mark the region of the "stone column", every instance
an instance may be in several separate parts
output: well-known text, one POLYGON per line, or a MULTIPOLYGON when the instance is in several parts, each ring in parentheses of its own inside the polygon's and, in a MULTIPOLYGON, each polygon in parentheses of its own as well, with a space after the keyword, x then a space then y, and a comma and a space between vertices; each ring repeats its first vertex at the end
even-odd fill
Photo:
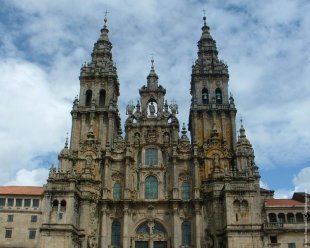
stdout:
POLYGON ((82 247, 87 247, 87 239, 88 235, 87 231, 89 226, 89 218, 90 208, 90 204, 89 200, 84 200, 81 202, 80 209, 80 228, 83 229, 86 236, 82 243, 82 247))
POLYGON ((178 220, 178 206, 175 202, 175 204, 173 204, 173 232, 172 247, 174 248, 178 248, 181 242, 180 241, 181 237, 180 228, 178 220))
POLYGON ((235 111, 231 111, 230 114, 231 123, 232 133, 232 143, 233 141, 232 147, 233 145, 233 150, 235 150, 236 146, 236 130, 235 115, 236 115, 235 111))
POLYGON ((81 128, 81 132, 80 139, 85 139, 86 137, 86 133, 87 135, 88 130, 86 130, 86 116, 87 115, 83 114, 82 115, 81 121, 82 119, 81 128))
POLYGON ((105 148, 106 142, 105 138, 104 140, 104 135, 105 129, 104 131, 104 127, 103 123, 104 124, 103 120, 104 116, 101 112, 98 117, 99 119, 98 137, 98 140, 102 141, 101 142, 101 148, 105 148))
POLYGON ((178 195, 179 190, 178 183, 178 169, 176 164, 176 160, 174 157, 173 162, 173 195, 173 199, 178 199, 179 197, 179 193, 178 195))
POLYGON ((130 175, 129 171, 130 163, 129 158, 126 158, 125 167, 125 176, 124 191, 124 199, 129 199, 130 197, 129 182, 130 175))
POLYGON ((195 204, 195 235, 195 248, 201 248, 201 230, 202 228, 200 223, 201 221, 201 212, 200 205, 197 201, 195 204))
POLYGON ((126 203, 124 204, 123 215, 123 242, 122 247, 130 247, 130 237, 128 236, 129 218, 129 208, 128 203, 126 203))
POLYGON ((103 203, 101 211, 102 212, 101 233, 101 248, 108 248, 107 235, 107 226, 108 228, 107 217, 108 211, 106 203, 103 203))
POLYGON ((77 150, 78 148, 78 144, 79 140, 78 140, 77 123, 77 114, 76 112, 72 112, 72 127, 71 132, 70 149, 73 150, 77 150))
POLYGON ((114 142, 113 139, 114 138, 113 135, 114 126, 113 123, 114 125, 113 120, 113 115, 114 114, 110 113, 108 115, 108 128, 107 139, 109 142, 111 147, 113 147, 114 142))
POLYGON ((203 141, 206 142, 207 142, 207 137, 208 139, 207 134, 207 126, 208 128, 207 121, 207 114, 205 111, 203 114, 203 141))
POLYGON ((198 199, 200 198, 199 183, 200 178, 199 177, 199 164, 197 160, 197 158, 195 158, 194 161, 194 179, 193 177, 194 183, 193 182, 194 188, 194 199, 198 199))

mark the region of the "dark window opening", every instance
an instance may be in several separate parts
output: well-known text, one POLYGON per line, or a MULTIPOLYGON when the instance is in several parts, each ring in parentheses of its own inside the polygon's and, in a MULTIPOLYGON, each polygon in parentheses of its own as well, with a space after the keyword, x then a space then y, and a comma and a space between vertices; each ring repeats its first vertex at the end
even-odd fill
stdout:
POLYGON ((24 202, 24 207, 30 207, 31 203, 31 199, 25 199, 24 202))
POLYGON ((191 244, 191 223, 188 221, 184 221, 182 224, 182 245, 185 246, 190 246, 191 244))
POLYGON ((218 104, 222 104, 222 92, 220 88, 217 88, 215 91, 216 103, 218 104))
POLYGON ((39 199, 33 199, 33 205, 31 206, 35 207, 39 207, 39 199))
POLYGON ((269 216, 269 222, 277 222, 277 218, 275 214, 274 213, 270 213, 269 216))
POLYGON ((112 225, 112 229, 111 244, 114 246, 120 246, 120 238, 121 240, 120 236, 121 228, 120 222, 115 220, 116 221, 113 221, 112 225))
POLYGON ((5 200, 7 199, 3 198, 0 198, 0 207, 6 206, 5 205, 5 200))
POLYGON ((35 223, 36 221, 37 223, 37 215, 32 215, 31 218, 31 222, 35 223))
POLYGON ((99 106, 102 107, 106 104, 105 103, 106 94, 105 90, 101 89, 103 90, 100 90, 99 97, 99 106))
POLYGON ((64 200, 62 200, 60 204, 61 211, 65 211, 66 209, 66 201, 64 200))
POLYGON ((92 96, 92 91, 91 90, 87 90, 86 92, 85 105, 86 106, 91 106, 92 96))
POLYGON ((35 239, 36 237, 36 230, 29 230, 29 239, 35 239))
POLYGON ((7 220, 7 222, 13 222, 14 216, 15 215, 8 215, 7 220))
POLYGON ((209 102, 209 98, 208 89, 204 88, 203 87, 202 94, 202 103, 204 104, 208 104, 209 102))
POLYGON ((22 207, 22 199, 16 199, 16 201, 15 206, 18 207, 22 207))
POLYGON ((6 229, 5 232, 5 238, 12 238, 12 229, 6 229))
POLYGON ((11 207, 14 206, 14 199, 12 198, 8 198, 8 201, 7 206, 11 207))
POLYGON ((54 211, 57 210, 58 210, 59 201, 56 199, 54 201, 53 199, 52 206, 52 207, 54 211))
POLYGON ((276 244, 277 242, 278 244, 277 240, 277 236, 270 236, 270 243, 276 244))

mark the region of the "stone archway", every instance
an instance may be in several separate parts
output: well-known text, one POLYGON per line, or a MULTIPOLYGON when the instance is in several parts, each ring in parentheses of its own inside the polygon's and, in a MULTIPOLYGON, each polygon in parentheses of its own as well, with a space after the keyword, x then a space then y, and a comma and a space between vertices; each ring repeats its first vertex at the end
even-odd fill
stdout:
POLYGON ((134 248, 167 248, 168 246, 168 237, 167 232, 164 226, 160 223, 156 221, 150 220, 151 221, 146 221, 139 225, 136 230, 134 240, 134 248))

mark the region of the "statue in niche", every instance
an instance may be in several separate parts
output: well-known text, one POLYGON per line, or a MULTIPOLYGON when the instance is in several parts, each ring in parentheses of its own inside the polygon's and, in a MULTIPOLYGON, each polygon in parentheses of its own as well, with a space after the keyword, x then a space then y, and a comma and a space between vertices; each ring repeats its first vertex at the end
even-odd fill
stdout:
POLYGON ((165 133, 163 138, 164 144, 169 144, 170 138, 168 133, 165 133))
POLYGON ((89 168, 91 167, 92 161, 92 157, 91 156, 87 156, 86 159, 86 167, 89 168))
POLYGON ((153 116, 154 116, 155 112, 155 107, 153 102, 151 102, 151 104, 149 106, 150 115, 153 116))
POLYGON ((139 133, 135 133, 134 140, 134 144, 135 146, 139 146, 140 142, 140 137, 139 133))

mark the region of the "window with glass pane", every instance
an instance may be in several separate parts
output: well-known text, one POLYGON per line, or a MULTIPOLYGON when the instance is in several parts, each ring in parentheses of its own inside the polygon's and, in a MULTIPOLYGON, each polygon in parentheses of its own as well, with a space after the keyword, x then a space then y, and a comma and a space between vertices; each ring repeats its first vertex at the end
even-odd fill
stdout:
POLYGON ((119 221, 113 221, 112 226, 112 230, 111 245, 116 246, 120 246, 120 238, 121 226, 119 221))
POLYGON ((148 248, 149 246, 148 245, 148 241, 136 241, 135 244, 135 248, 148 248))
POLYGON ((12 238, 12 229, 6 229, 5 232, 5 238, 12 238))
POLYGON ((154 176, 148 176, 145 181, 145 199, 157 199, 158 197, 158 182, 156 177, 154 176))
POLYGON ((31 206, 35 207, 39 207, 39 199, 33 199, 32 202, 33 205, 31 206))
POLYGON ((183 184, 182 182, 181 189, 182 199, 184 200, 188 200, 190 197, 190 187, 189 183, 185 182, 183 184))
POLYGON ((154 248, 167 248, 167 241, 154 241, 154 248))
POLYGON ((6 204, 10 207, 14 206, 14 199, 12 198, 8 198, 8 203, 6 204))
POLYGON ((15 215, 8 215, 7 218, 8 223, 9 222, 13 222, 14 216, 15 215))
POLYGON ((183 246, 187 245, 190 246, 191 244, 191 223, 188 221, 184 221, 182 224, 182 244, 183 246))
POLYGON ((0 207, 3 206, 5 206, 5 200, 7 199, 3 198, 0 198, 0 207))
POLYGON ((150 230, 148 225, 147 222, 145 222, 141 224, 137 229, 137 233, 144 234, 149 234, 150 230))
POLYGON ((158 150, 153 148, 148 148, 150 149, 146 149, 145 154, 145 164, 150 166, 157 165, 158 163, 158 150))
POLYGON ((115 183, 113 187, 113 199, 116 200, 120 200, 121 198, 121 184, 119 183, 115 183))
POLYGON ((288 243, 288 248, 296 248, 296 244, 294 243, 288 243))
POLYGON ((31 222, 37 222, 37 215, 32 215, 31 218, 31 222))
POLYGON ((30 229, 29 232, 29 239, 35 239, 36 237, 36 230, 30 229))
POLYGON ((24 207, 30 207, 31 203, 31 199, 25 199, 24 202, 24 207))
POLYGON ((21 207, 22 205, 22 199, 16 199, 16 204, 15 202, 16 207, 21 207))

